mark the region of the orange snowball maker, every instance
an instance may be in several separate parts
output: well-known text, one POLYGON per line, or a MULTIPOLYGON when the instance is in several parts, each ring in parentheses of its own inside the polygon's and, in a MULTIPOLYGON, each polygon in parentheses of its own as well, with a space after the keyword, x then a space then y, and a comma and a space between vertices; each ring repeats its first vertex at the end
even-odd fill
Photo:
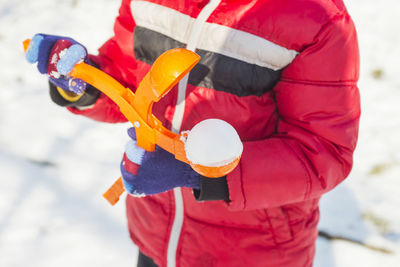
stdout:
MULTIPOLYGON (((72 77, 81 79, 90 84, 105 94, 119 106, 120 110, 136 129, 137 145, 148 151, 154 151, 156 144, 174 155, 176 159, 184 162, 190 164, 193 169, 200 174, 207 177, 220 177, 225 175, 232 171, 239 162, 239 158, 233 162, 224 166, 218 167, 209 167, 191 163, 187 159, 183 141, 180 134, 174 133, 165 128, 162 124, 152 113, 152 109, 153 103, 158 101, 165 95, 200 61, 200 57, 195 53, 189 50, 181 48, 176 48, 165 52, 157 58, 150 70, 140 83, 135 93, 123 86, 109 75, 94 67, 85 63, 78 63, 69 74, 72 77)), ((113 205, 118 202, 120 196, 124 191, 121 177, 102 195, 113 205)), ((23 42, 25 53, 29 46, 30 40, 28 39, 23 42)))

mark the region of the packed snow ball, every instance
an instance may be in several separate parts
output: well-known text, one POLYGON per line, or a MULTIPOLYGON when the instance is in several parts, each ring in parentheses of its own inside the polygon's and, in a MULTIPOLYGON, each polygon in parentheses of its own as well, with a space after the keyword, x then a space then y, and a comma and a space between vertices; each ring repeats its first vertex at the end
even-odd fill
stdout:
POLYGON ((232 162, 236 159, 241 156, 243 149, 243 145, 235 129, 228 123, 219 119, 208 119, 202 121, 194 126, 192 130, 189 133, 185 145, 186 156, 191 163, 198 164, 208 167, 218 167, 226 165, 232 162))

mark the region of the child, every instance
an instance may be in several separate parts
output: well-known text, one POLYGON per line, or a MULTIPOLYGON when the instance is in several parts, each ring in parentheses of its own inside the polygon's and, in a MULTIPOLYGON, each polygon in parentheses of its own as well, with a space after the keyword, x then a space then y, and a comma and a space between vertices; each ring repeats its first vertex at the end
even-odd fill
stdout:
POLYGON ((167 152, 158 147, 155 152, 146 152, 136 146, 134 130, 128 130, 133 142, 128 144, 121 166, 125 187, 131 193, 127 198, 128 225, 131 237, 140 250, 138 266, 199 266, 216 267, 235 266, 312 267, 319 215, 318 203, 321 196, 332 189, 348 175, 352 166, 352 155, 356 145, 360 112, 359 93, 357 87, 359 71, 359 58, 356 31, 342 0, 252 0, 192 0, 188 1, 156 0, 141 1, 123 0, 114 28, 115 35, 100 48, 98 56, 88 56, 83 46, 69 38, 36 34, 27 54, 28 60, 33 63, 37 61, 40 72, 50 74, 50 94, 55 103, 67 107, 70 111, 96 120, 113 123, 126 121, 116 104, 94 88, 79 80, 72 79, 66 75, 76 62, 83 60, 110 74, 124 85, 134 90, 160 54, 172 48, 185 47, 198 53, 202 59, 186 79, 154 106, 153 111, 164 125, 176 132, 190 129, 197 123, 208 118, 217 118, 227 121, 237 130, 245 148, 239 166, 225 177, 211 179, 202 177, 167 152))

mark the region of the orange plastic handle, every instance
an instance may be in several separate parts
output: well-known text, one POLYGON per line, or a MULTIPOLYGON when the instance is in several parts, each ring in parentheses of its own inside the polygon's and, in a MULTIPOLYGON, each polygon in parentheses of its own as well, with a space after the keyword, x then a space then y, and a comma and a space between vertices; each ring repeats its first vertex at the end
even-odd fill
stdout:
POLYGON ((123 184, 122 179, 120 176, 114 183, 103 195, 103 196, 111 205, 115 205, 119 200, 120 196, 122 195, 125 190, 123 184))

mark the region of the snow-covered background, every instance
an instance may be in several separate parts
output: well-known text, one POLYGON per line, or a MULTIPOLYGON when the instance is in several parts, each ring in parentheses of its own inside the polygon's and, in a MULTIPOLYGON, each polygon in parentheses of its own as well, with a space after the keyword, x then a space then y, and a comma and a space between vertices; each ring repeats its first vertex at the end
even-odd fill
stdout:
MULTIPOLYGON (((109 206, 100 196, 119 175, 119 163, 124 146, 128 139, 125 133, 128 124, 120 125, 101 124, 69 113, 55 105, 49 99, 46 80, 24 58, 21 42, 38 32, 70 36, 86 45, 91 53, 96 53, 96 49, 112 34, 112 26, 119 7, 120 0, 65 0, 61 1, 47 0, 0 0, 0 267, 14 267, 37 266, 45 267, 82 266, 135 266, 137 250, 130 241, 127 233, 123 201, 114 207, 109 206)), ((400 151, 400 49, 399 22, 400 0, 348 0, 346 3, 358 29, 361 54, 361 78, 359 83, 362 100, 362 116, 359 143, 355 156, 355 165, 349 179, 323 198, 320 229, 329 234, 358 241, 364 244, 391 251, 386 253, 347 241, 319 238, 315 267, 351 267, 400 266, 400 151)))

